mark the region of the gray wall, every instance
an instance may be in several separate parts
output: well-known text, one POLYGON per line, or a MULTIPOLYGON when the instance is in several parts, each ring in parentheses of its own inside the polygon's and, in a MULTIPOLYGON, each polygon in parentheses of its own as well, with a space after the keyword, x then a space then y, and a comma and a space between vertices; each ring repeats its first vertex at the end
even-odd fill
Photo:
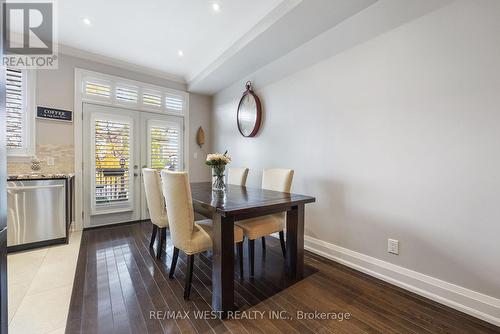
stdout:
POLYGON ((390 262, 500 299, 500 204, 500 149, 500 46, 499 3, 494 1, 454 1, 454 3, 308 68, 265 86, 259 86, 259 77, 251 76, 218 93, 214 99, 212 126, 214 150, 229 150, 233 157, 233 165, 250 167, 249 186, 259 186, 262 168, 277 167, 294 168, 295 174, 292 191, 316 196, 318 202, 306 208, 306 235, 390 262), (246 79, 252 79, 264 105, 264 119, 259 135, 249 139, 239 135, 236 125, 236 109, 246 79), (387 238, 400 239, 400 256, 390 255, 387 251, 387 238))
POLYGON ((190 138, 189 148, 190 152, 189 163, 190 181, 197 182, 209 181, 211 177, 209 168, 204 165, 204 162, 208 153, 210 153, 211 147, 211 116, 212 98, 209 96, 200 95, 191 93, 189 102, 191 111, 195 111, 190 113, 190 138), (196 137, 199 126, 203 128, 205 135, 205 143, 201 148, 196 142, 196 137))

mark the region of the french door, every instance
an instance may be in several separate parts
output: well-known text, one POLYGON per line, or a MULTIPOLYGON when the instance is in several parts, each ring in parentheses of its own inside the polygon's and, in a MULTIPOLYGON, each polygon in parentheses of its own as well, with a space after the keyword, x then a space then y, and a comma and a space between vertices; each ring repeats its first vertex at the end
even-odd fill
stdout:
POLYGON ((89 227, 145 219, 149 218, 144 192, 141 169, 146 167, 159 169, 182 170, 184 166, 183 153, 183 118, 155 113, 142 112, 121 108, 83 103, 84 127, 83 149, 84 209, 84 227, 89 227))
MULTIPOLYGON (((184 150, 183 117, 160 115, 154 113, 140 112, 141 116, 141 161, 142 168, 167 169, 174 171, 184 170, 184 163, 183 154, 184 150)), ((141 219, 149 219, 149 214, 146 201, 144 188, 144 184, 141 180, 141 219)))

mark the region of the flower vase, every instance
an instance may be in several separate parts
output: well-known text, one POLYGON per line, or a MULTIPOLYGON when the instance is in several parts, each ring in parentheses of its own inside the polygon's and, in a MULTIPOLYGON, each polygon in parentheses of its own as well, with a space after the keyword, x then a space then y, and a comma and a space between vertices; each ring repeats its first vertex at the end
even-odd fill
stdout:
POLYGON ((222 166, 213 167, 212 170, 212 190, 215 191, 225 191, 226 187, 225 180, 224 182, 225 170, 225 166, 224 165, 222 166))

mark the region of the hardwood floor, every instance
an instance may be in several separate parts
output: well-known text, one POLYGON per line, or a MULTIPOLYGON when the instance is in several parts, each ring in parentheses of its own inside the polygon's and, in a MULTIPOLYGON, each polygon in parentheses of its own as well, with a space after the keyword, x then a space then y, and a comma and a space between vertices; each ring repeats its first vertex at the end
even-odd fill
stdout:
POLYGON ((152 227, 150 223, 144 222, 84 231, 82 238, 66 331, 66 333, 469 333, 500 333, 499 328, 336 263, 307 252, 305 258, 305 279, 291 286, 284 272, 284 262, 278 239, 266 238, 266 254, 263 259, 260 241, 256 242, 255 267, 255 279, 248 279, 248 258, 245 250, 245 278, 240 280, 235 262, 235 301, 240 312, 233 315, 239 319, 220 320, 200 317, 201 311, 211 312, 211 252, 196 257, 191 296, 188 302, 183 300, 184 275, 186 267, 186 255, 180 255, 174 280, 169 280, 168 274, 172 251, 172 246, 168 237, 166 253, 158 261, 149 248, 149 239, 152 227), (313 318, 315 311, 324 312, 328 319, 306 318, 298 319, 302 312, 313 318))

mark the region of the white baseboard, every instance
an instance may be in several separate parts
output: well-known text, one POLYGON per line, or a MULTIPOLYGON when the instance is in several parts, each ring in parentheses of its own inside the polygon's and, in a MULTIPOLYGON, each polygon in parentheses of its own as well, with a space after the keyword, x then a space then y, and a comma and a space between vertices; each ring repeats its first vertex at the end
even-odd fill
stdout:
MULTIPOLYGON (((421 273, 357 252, 305 235, 305 249, 311 252, 347 266, 430 299, 470 315, 500 327, 500 299, 495 298, 436 278, 421 273)), ((276 233, 273 237, 279 237, 276 233)))
POLYGON ((305 249, 312 252, 360 271, 445 305, 498 326, 500 326, 500 299, 495 298, 424 274, 360 253, 308 236, 305 236, 305 249))

